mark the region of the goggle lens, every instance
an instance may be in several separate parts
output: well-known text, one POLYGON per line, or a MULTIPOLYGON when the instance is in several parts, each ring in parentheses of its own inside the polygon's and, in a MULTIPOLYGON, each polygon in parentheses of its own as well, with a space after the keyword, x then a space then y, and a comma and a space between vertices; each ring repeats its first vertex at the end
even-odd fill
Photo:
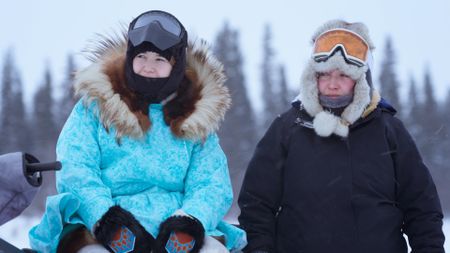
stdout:
POLYGON ((367 64, 369 51, 369 45, 362 37, 355 33, 349 30, 343 29, 335 29, 322 33, 324 34, 319 35, 315 42, 313 55, 314 59, 318 61, 322 61, 328 59, 338 48, 342 49, 343 54, 346 59, 350 62, 354 64, 359 66, 363 66, 367 64))
POLYGON ((182 33, 182 29, 178 21, 173 17, 165 13, 157 11, 152 11, 144 14, 138 18, 133 27, 133 30, 150 24, 153 22, 158 22, 163 29, 172 34, 178 37, 182 33))

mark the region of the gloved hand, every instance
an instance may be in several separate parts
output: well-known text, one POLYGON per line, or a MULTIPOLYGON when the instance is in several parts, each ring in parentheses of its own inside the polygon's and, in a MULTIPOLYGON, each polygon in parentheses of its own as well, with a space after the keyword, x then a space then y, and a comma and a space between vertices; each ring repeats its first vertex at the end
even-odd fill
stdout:
POLYGON ((160 224, 159 233, 155 242, 154 253, 198 253, 204 243, 205 231, 200 221, 194 217, 182 212, 177 212, 160 224))
POLYGON ((195 240, 193 237, 188 234, 182 232, 178 232, 172 231, 166 244, 165 248, 167 251, 167 253, 186 253, 191 252, 191 251, 195 245, 195 240))
POLYGON ((131 213, 118 206, 112 206, 94 226, 94 235, 98 242, 112 252, 117 253, 127 252, 140 253, 148 253, 153 249, 154 239, 136 219, 131 213))

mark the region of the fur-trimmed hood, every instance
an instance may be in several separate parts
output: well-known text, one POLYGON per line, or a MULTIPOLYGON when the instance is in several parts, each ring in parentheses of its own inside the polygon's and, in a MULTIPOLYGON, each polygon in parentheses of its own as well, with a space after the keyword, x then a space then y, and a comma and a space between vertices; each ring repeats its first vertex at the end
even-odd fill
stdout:
MULTIPOLYGON (((126 36, 122 34, 113 38, 102 37, 100 41, 89 52, 88 58, 93 62, 90 66, 76 73, 75 80, 75 89, 76 95, 81 96, 87 106, 95 100, 99 106, 99 118, 104 127, 108 130, 113 126, 116 130, 116 138, 119 139, 124 136, 128 136, 137 139, 141 138, 151 126, 150 117, 151 111, 143 110, 136 105, 136 95, 127 88, 124 70, 126 47, 126 36)), ((187 51, 187 63, 185 78, 179 88, 175 97, 163 103, 164 119, 176 136, 189 139, 204 139, 210 134, 216 131, 231 103, 231 99, 228 90, 224 85, 226 78, 223 71, 223 65, 213 56, 209 52, 205 41, 198 41, 189 43, 187 51)))

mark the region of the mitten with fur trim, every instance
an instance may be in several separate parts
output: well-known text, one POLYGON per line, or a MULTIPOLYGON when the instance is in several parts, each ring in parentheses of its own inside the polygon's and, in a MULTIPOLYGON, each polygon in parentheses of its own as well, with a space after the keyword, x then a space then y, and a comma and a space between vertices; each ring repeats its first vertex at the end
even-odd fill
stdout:
POLYGON ((154 241, 154 239, 136 219, 131 213, 118 206, 114 206, 110 208, 96 224, 94 228, 94 232, 96 239, 110 251, 116 253, 126 252, 141 253, 146 253, 151 252, 154 241))
POLYGON ((183 212, 178 212, 161 223, 159 230, 159 234, 156 239, 155 243, 154 252, 159 253, 171 252, 172 253, 181 252, 198 253, 204 243, 205 231, 200 221, 194 217, 188 215, 183 212), (174 247, 177 245, 181 245, 183 247, 174 247))

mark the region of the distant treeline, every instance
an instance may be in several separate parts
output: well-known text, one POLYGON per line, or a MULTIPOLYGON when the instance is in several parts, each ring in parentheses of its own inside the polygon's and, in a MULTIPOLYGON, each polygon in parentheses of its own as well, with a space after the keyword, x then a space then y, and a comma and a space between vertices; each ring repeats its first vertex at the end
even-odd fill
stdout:
MULTIPOLYGON (((244 57, 239 45, 239 32, 225 23, 213 42, 211 48, 218 59, 223 63, 227 77, 226 83, 232 96, 233 104, 224 121, 219 132, 223 149, 227 155, 235 193, 238 193, 246 167, 251 157, 257 142, 276 116, 288 109, 297 92, 288 88, 295 86, 287 83, 285 65, 277 63, 275 51, 272 47, 272 28, 267 24, 261 43, 263 58, 260 67, 260 84, 263 90, 260 99, 263 103, 263 108, 260 113, 255 113, 248 95, 248 86, 243 68, 244 57)), ((77 68, 72 55, 67 56, 66 73, 62 83, 55 84, 48 68, 43 74, 42 80, 34 84, 39 87, 33 97, 32 104, 25 106, 23 96, 23 84, 12 52, 7 52, 4 56, 1 74, 0 93, 0 154, 16 151, 30 152, 42 160, 47 161, 55 159, 55 147, 58 134, 77 99, 73 95, 72 85, 74 74, 77 68), (64 93, 57 99, 52 95, 55 87, 63 87, 64 93)), ((396 71, 396 59, 391 39, 387 38, 381 63, 380 77, 372 77, 384 98, 398 111, 397 116, 403 120, 416 142, 425 162, 428 166, 437 185, 444 209, 450 213, 450 141, 449 137, 450 117, 448 111, 450 107, 450 91, 444 101, 438 101, 434 94, 434 85, 428 69, 419 85, 411 76, 409 83, 399 83, 396 71), (406 97, 400 97, 399 93, 400 87, 407 85, 410 91, 406 97)), ((27 213, 43 212, 46 195, 55 193, 54 174, 45 174, 45 185, 27 213)), ((235 204, 229 214, 236 215, 237 209, 235 204)), ((289 66, 290 69, 298 66, 289 66)))

